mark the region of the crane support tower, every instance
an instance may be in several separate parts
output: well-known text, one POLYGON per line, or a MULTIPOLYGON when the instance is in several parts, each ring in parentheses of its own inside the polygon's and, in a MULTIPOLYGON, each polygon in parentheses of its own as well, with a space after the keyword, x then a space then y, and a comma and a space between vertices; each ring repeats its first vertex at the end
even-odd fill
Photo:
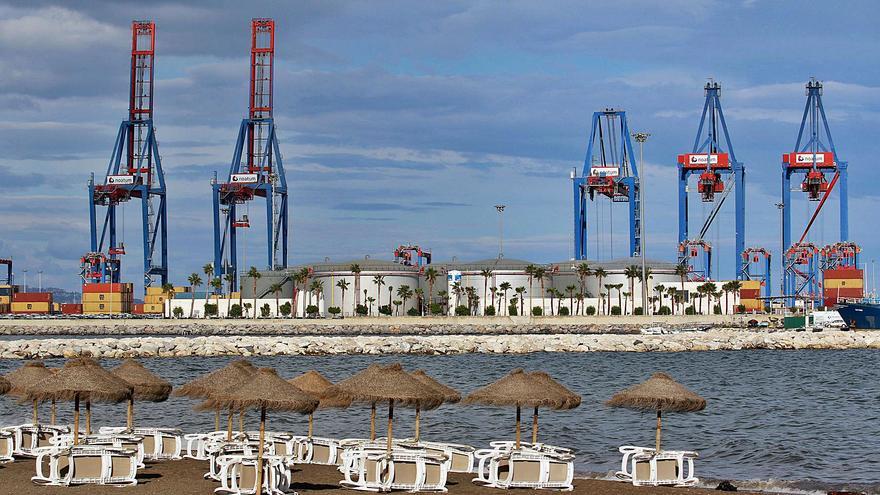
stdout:
MULTIPOLYGON (((125 246, 117 237, 118 206, 134 198, 141 199, 143 254, 143 275, 145 287, 149 287, 159 279, 160 285, 168 282, 168 267, 166 184, 153 123, 153 104, 155 37, 155 23, 151 21, 133 21, 132 26, 132 38, 129 105, 129 116, 120 126, 103 183, 96 183, 93 173, 88 183, 90 212, 91 254, 107 251, 109 259, 118 264, 119 256, 125 254, 125 246), (99 237, 97 212, 97 206, 107 207, 99 237)), ((119 282, 119 269, 112 272, 112 282, 119 282)))
POLYGON ((577 177, 576 170, 572 171, 574 218, 574 258, 580 260, 587 259, 587 226, 588 200, 595 200, 597 196, 605 196, 613 202, 627 202, 629 206, 629 256, 641 256, 640 244, 642 229, 640 218, 641 198, 639 177, 632 145, 625 111, 610 108, 593 113, 590 136, 581 175, 577 177))
POLYGON ((238 287, 237 229, 250 227, 250 221, 246 215, 239 216, 241 207, 257 197, 266 198, 266 243, 267 267, 271 269, 286 268, 288 255, 288 197, 287 184, 273 118, 274 33, 275 25, 273 19, 260 18, 251 20, 250 84, 248 116, 241 123, 228 175, 219 181, 216 172, 212 181, 214 228, 214 277, 220 277, 227 273, 232 273, 234 287, 238 287))
POLYGON ((13 264, 12 259, 0 259, 0 266, 5 265, 6 269, 5 278, 0 278, 0 285, 12 285, 14 281, 13 280, 13 264))
POLYGON ((790 306, 794 306, 794 299, 799 298, 811 302, 818 300, 821 296, 821 283, 819 279, 820 255, 820 250, 812 243, 805 242, 792 245, 785 253, 783 261, 783 272, 785 276, 785 296, 789 296, 787 301, 790 306))
MULTIPOLYGON (((835 184, 839 183, 839 242, 849 241, 848 220, 847 162, 839 161, 822 102, 823 84, 812 77, 806 84, 806 102, 795 146, 793 151, 782 155, 783 248, 787 253, 792 247, 802 244, 812 224, 833 189, 835 184), (798 242, 793 243, 791 235, 791 213, 792 209, 791 188, 791 179, 796 174, 804 174, 800 189, 807 194, 809 201, 820 201, 810 222, 806 227, 798 242), (833 173, 832 180, 828 180, 827 173, 833 173)), ((799 275, 786 269, 788 263, 784 260, 783 271, 785 296, 794 296, 799 275)), ((790 305, 794 298, 789 298, 790 305)))
POLYGON ((113 258, 100 252, 90 252, 81 257, 81 272, 80 274, 83 284, 104 283, 109 283, 118 278, 118 274, 120 267, 120 259, 113 258))
MULTIPOLYGON (((720 101, 721 84, 711 79, 704 87, 705 100, 699 125, 691 153, 678 155, 679 211, 679 263, 690 267, 689 258, 690 250, 682 247, 699 246, 731 190, 734 194, 735 224, 735 253, 742 253, 745 249, 745 198, 744 189, 745 169, 742 163, 737 160, 720 101), (698 176, 697 183, 697 190, 703 202, 716 204, 705 220, 698 237, 689 238, 688 184, 690 176, 698 176), (727 184, 724 181, 724 176, 728 176, 727 184)), ((739 280, 743 273, 742 256, 734 256, 735 268, 734 272, 739 280)), ((711 262, 706 267, 705 273, 699 275, 708 279, 712 279, 711 262)))
POLYGON ((678 260, 680 265, 681 264, 688 268, 688 279, 691 281, 705 281, 710 280, 710 275, 712 259, 712 248, 711 244, 703 240, 685 240, 679 246, 678 260))
POLYGON ((771 296, 772 287, 771 282, 771 252, 765 248, 759 247, 749 247, 741 253, 743 270, 740 280, 757 280, 761 282, 761 289, 762 295, 767 301, 771 296))
POLYGON ((861 249, 858 245, 852 242, 839 242, 834 244, 828 245, 821 249, 821 268, 823 272, 827 270, 848 269, 857 269, 859 262, 859 256, 861 249))

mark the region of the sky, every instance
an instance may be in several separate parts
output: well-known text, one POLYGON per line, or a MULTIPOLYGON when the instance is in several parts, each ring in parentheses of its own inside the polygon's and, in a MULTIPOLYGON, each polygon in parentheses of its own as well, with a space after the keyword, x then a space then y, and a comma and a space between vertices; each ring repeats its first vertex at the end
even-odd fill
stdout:
MULTIPOLYGON (((238 127, 247 110, 249 22, 254 16, 276 19, 275 118, 291 196, 291 264, 357 258, 389 259, 399 243, 415 243, 433 251, 435 260, 474 260, 498 256, 499 217, 493 205, 504 203, 504 257, 554 263, 572 257, 572 168, 582 169, 592 112, 608 107, 626 109, 631 129, 652 133, 644 149, 647 257, 674 260, 677 240, 676 156, 691 150, 703 102, 703 86, 710 77, 722 84, 722 101, 737 158, 746 165, 746 243, 779 252, 780 155, 793 149, 805 99, 804 85, 811 76, 825 82, 824 104, 840 158, 849 162, 851 238, 863 246, 868 264, 880 247, 880 237, 869 217, 878 207, 875 127, 880 123, 880 52, 878 48, 880 7, 874 2, 668 0, 663 2, 635 1, 299 1, 295 2, 45 1, 0 1, 0 257, 13 257, 19 284, 27 268, 31 287, 42 269, 44 286, 78 287, 79 257, 89 248, 87 182, 90 173, 104 174, 119 124, 126 117, 131 19, 153 19, 157 25, 154 120, 168 185, 171 282, 179 283, 213 257, 210 177, 228 170, 238 127)), ((626 252, 625 206, 596 202, 589 258, 619 257, 626 252)), ((733 277, 733 209, 727 203, 706 238, 716 246, 717 277, 733 277)), ((140 229, 137 205, 125 206, 123 278, 141 285, 140 229)), ((819 245, 837 241, 837 200, 833 196, 809 237, 819 245)), ((255 224, 244 236, 242 265, 264 266, 264 226, 255 224)), ((797 192, 792 206, 795 236, 802 231, 814 206, 797 192)), ((709 208, 692 195, 692 230, 698 230, 709 208)), ((262 203, 254 202, 251 218, 260 218, 262 203)))

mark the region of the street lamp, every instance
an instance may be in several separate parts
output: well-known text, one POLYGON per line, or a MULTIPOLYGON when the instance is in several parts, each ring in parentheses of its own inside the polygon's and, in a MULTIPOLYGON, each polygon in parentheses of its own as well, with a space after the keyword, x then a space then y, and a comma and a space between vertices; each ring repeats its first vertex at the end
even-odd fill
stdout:
POLYGON ((498 211, 499 215, 499 253, 498 258, 501 259, 503 258, 503 213, 507 205, 501 204, 497 204, 493 207, 498 211))
POLYGON ((639 143, 639 167, 643 173, 639 176, 640 226, 640 250, 642 270, 642 307, 644 316, 649 313, 647 300, 648 296, 647 284, 646 253, 646 231, 645 220, 645 184, 646 170, 644 169, 643 150, 644 144, 651 135, 650 133, 642 132, 636 132, 631 135, 639 143))
MULTIPOLYGON (((784 235, 784 225, 785 219, 784 214, 784 210, 786 206, 784 203, 775 203, 775 205, 780 212, 780 216, 781 220, 780 227, 781 242, 780 257, 783 264, 780 279, 781 287, 780 296, 782 296, 783 308, 787 307, 789 301, 785 298, 786 294, 786 284, 785 263, 786 249, 784 235)), ((771 313, 772 311, 772 301, 771 303, 771 313)), ((783 310, 783 316, 784 314, 784 308, 783 310)))
POLYGON ((27 287, 27 276, 28 270, 26 269, 23 270, 24 278, 24 292, 26 293, 28 292, 27 287))
POLYGON ((42 276, 43 270, 39 270, 38 273, 38 285, 39 289, 38 292, 42 292, 42 276))

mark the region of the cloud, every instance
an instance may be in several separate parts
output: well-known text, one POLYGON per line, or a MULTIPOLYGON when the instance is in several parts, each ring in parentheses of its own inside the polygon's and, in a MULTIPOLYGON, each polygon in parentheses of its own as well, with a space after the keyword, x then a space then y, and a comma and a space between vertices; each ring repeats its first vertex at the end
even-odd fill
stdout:
POLYGON ((69 52, 108 45, 124 43, 127 35, 126 30, 122 27, 103 23, 78 11, 62 7, 53 6, 41 8, 31 11, 7 12, 7 17, 0 18, 0 45, 4 46, 4 51, 26 51, 34 53, 41 51, 58 51, 69 52))

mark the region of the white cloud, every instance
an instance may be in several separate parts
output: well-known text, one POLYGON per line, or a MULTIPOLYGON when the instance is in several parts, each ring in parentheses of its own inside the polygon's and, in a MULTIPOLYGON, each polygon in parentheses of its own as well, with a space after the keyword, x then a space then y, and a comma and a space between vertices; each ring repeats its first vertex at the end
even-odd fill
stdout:
POLYGON ((126 39, 126 29, 100 22, 77 11, 61 7, 47 7, 25 13, 6 12, 10 17, 0 19, 0 42, 6 49, 25 50, 30 51, 48 49, 70 51, 106 44, 124 43, 126 39))

